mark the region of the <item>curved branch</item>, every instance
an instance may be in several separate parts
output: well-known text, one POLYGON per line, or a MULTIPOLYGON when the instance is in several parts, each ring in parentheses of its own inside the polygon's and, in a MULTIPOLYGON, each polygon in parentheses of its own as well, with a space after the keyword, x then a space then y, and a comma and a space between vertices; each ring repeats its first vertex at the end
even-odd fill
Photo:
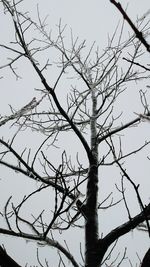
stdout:
MULTIPOLYGON (((77 201, 77 204, 76 202, 79 212, 81 212, 84 217, 85 215, 85 213, 83 203, 79 199, 77 200, 77 196, 72 193, 74 190, 75 189, 70 190, 61 186, 62 185, 57 184, 49 179, 42 178, 34 169, 34 168, 29 166, 17 152, 13 149, 11 145, 10 145, 6 142, 4 140, 0 139, 0 143, 2 144, 9 149, 9 150, 23 165, 27 170, 27 171, 21 168, 8 163, 0 160, 0 164, 2 164, 9 168, 13 170, 21 173, 29 177, 34 180, 39 181, 58 190, 61 193, 69 198, 74 201, 77 201)), ((87 176, 84 180, 79 183, 80 184, 82 184, 87 178, 87 176)))
POLYGON ((99 248, 97 249, 100 250, 102 245, 105 249, 105 252, 112 243, 119 238, 127 233, 133 229, 134 229, 141 223, 145 221, 145 215, 148 216, 150 215, 150 203, 145 209, 144 211, 143 211, 139 214, 134 217, 129 221, 114 229, 102 239, 99 239, 98 244, 99 248))
POLYGON ((9 168, 10 168, 16 171, 20 172, 25 175, 30 177, 31 178, 37 181, 40 181, 52 187, 57 189, 57 190, 63 194, 67 195, 70 199, 75 200, 76 200, 76 196, 72 193, 70 192, 73 190, 69 191, 69 189, 64 188, 61 186, 57 184, 49 179, 45 179, 40 176, 34 169, 35 168, 30 167, 18 153, 13 149, 11 145, 10 145, 6 142, 4 140, 0 139, 0 144, 4 145, 16 158, 18 160, 22 163, 22 165, 28 170, 26 171, 24 170, 11 164, 7 163, 3 161, 0 161, 0 164, 2 164, 9 168))
POLYGON ((0 233, 3 234, 18 237, 31 240, 36 241, 40 244, 40 242, 44 242, 45 245, 48 245, 54 247, 64 254, 67 258, 72 264, 75 267, 79 267, 78 263, 75 260, 71 253, 62 246, 59 242, 49 238, 48 237, 44 238, 42 235, 40 236, 24 233, 18 233, 5 229, 0 228, 0 233))

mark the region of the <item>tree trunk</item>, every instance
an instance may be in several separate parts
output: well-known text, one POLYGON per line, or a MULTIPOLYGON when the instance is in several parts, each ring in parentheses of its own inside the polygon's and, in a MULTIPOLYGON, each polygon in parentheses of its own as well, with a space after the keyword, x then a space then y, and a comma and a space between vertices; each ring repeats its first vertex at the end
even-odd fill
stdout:
POLYGON ((97 209, 98 187, 98 154, 97 133, 96 122, 97 118, 96 109, 97 105, 97 101, 94 90, 93 89, 91 93, 92 102, 92 106, 91 127, 91 156, 89 169, 87 185, 87 192, 86 196, 87 198, 86 207, 87 213, 86 211, 87 218, 85 224, 85 266, 88 267, 99 267, 98 260, 97 246, 99 237, 98 228, 98 218, 97 209))
POLYGON ((85 266, 87 267, 91 267, 95 266, 96 267, 97 259, 96 255, 98 238, 99 238, 98 231, 98 217, 96 208, 97 200, 97 192, 98 188, 97 183, 97 169, 94 165, 93 167, 91 167, 89 174, 89 179, 87 193, 88 198, 87 199, 87 207, 86 205, 87 210, 86 215, 87 215, 87 219, 85 225, 85 234, 86 250, 85 254, 86 262, 85 266))

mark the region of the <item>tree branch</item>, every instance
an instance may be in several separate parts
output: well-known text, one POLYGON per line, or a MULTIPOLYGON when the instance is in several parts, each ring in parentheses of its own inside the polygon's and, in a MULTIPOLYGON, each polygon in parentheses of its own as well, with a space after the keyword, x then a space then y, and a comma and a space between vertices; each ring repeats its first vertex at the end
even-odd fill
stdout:
POLYGON ((109 137, 113 136, 112 135, 117 133, 135 124, 139 122, 140 122, 141 118, 139 117, 137 117, 137 118, 121 126, 109 131, 108 129, 108 133, 107 133, 103 136, 98 139, 99 144, 100 143, 109 137))
MULTIPOLYGON (((74 267, 79 267, 79 266, 70 252, 63 247, 59 242, 49 238, 48 237, 44 238, 43 235, 38 236, 36 235, 29 234, 21 232, 22 233, 16 233, 16 232, 5 229, 0 228, 0 233, 3 234, 18 237, 35 241, 39 242, 40 245, 40 242, 44 242, 45 245, 48 245, 54 247, 64 254, 71 262, 74 267)), ((6 267, 21 267, 18 265, 10 265, 8 266, 3 266, 6 267)))
POLYGON ((128 23, 134 32, 138 40, 144 45, 148 52, 150 52, 150 46, 147 42, 145 38, 143 37, 143 33, 139 31, 132 21, 131 20, 127 14, 122 7, 120 3, 115 1, 116 0, 110 0, 111 3, 116 6, 116 7, 122 15, 123 17, 128 23))
POLYGON ((0 266, 3 267, 21 267, 18 263, 13 260, 6 252, 5 249, 4 250, 2 246, 0 246, 0 266))
POLYGON ((139 224, 145 221, 145 215, 148 216, 150 215, 150 204, 146 207, 144 208, 146 209, 139 214, 134 217, 129 221, 114 229, 102 239, 99 240, 99 245, 101 248, 101 244, 104 243, 107 248, 116 240, 122 236, 127 233, 131 230, 136 228, 139 224))

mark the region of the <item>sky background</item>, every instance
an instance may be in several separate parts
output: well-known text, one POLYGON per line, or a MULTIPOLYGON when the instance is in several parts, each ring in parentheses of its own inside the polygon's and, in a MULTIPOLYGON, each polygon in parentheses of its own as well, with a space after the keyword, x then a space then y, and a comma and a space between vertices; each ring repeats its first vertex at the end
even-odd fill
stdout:
MULTIPOLYGON (((49 27, 55 36, 57 26, 61 17, 62 24, 67 24, 68 28, 68 36, 71 28, 74 36, 78 36, 81 41, 87 39, 87 47, 90 47, 95 40, 101 51, 107 46, 108 33, 111 36, 115 29, 118 22, 123 20, 121 16, 112 4, 107 0, 81 0, 74 1, 68 0, 55 0, 51 1, 45 0, 40 1, 32 0, 24 0, 23 11, 28 10, 33 18, 37 19, 37 3, 42 17, 49 15, 48 19, 49 27)), ((20 62, 21 64, 17 66, 23 79, 16 81, 10 70, 3 69, 0 75, 6 78, 1 80, 1 97, 0 114, 5 115, 10 113, 9 103, 17 109, 29 102, 35 94, 34 88, 39 86, 39 81, 32 71, 31 67, 20 62)), ((3 242, 10 253, 20 264, 24 265, 27 261, 31 264, 35 263, 37 243, 31 242, 23 240, 18 242, 12 237, 1 236, 0 240, 2 244, 3 242)), ((25 190, 26 194, 32 190, 32 183, 22 178, 16 179, 14 184, 14 178, 11 172, 3 167, 1 169, 1 182, 2 200, 1 204, 3 206, 9 195, 13 194, 14 201, 22 198, 22 190, 25 190)), ((149 240, 147 234, 139 232, 136 236, 137 230, 122 238, 118 245, 118 250, 122 247, 128 247, 128 255, 133 262, 133 267, 138 261, 136 255, 133 259, 133 253, 135 256, 137 251, 142 258, 149 245, 149 240)), ((139 154, 135 166, 133 160, 128 162, 128 169, 131 175, 134 175, 137 183, 143 181, 142 186, 142 196, 146 202, 149 197, 149 181, 146 177, 150 170, 149 161, 145 159, 148 152, 148 148, 145 154, 139 154), (137 171, 137 163, 142 166, 137 171)), ((134 21, 143 16, 150 8, 149 0, 137 0, 125 1, 120 1, 124 8, 128 6, 127 12, 134 21)), ((101 223, 102 232, 107 233, 112 227, 116 227, 120 223, 124 222, 123 214, 117 212, 114 216, 114 209, 108 215, 103 212, 103 217, 101 223), (111 218, 110 222, 107 221, 111 218)), ((137 112, 141 110, 140 102, 138 97, 131 93, 127 105, 125 100, 117 107, 124 109, 124 115, 126 119, 130 119, 134 118, 133 111, 137 112), (128 115, 126 112, 129 108, 129 104, 131 111, 128 115)), ((124 142, 130 148, 140 141, 142 135, 143 140, 148 137, 150 124, 143 123, 138 131, 138 134, 135 139, 135 131, 129 136, 125 137, 124 142)), ((11 27, 11 23, 7 16, 3 16, 2 7, 0 10, 0 23, 5 26, 1 30, 1 38, 0 43, 9 41, 13 35, 11 27)), ((55 267, 55 249, 49 254, 49 248, 43 247, 40 250, 40 256, 49 258, 50 263, 50 267, 55 267)), ((78 247, 75 242, 72 242, 78 232, 74 231, 66 233, 67 238, 69 237, 68 243, 73 250, 74 255, 78 255, 78 247)), ((29 147, 31 143, 34 147, 34 132, 32 139, 25 139, 27 134, 23 133, 18 138, 18 144, 20 151, 23 147, 26 141, 29 147)), ((7 127, 1 128, 1 135, 9 136, 7 127)), ((129 26, 125 23, 125 37, 131 32, 129 26)), ((109 174, 103 169, 102 178, 102 183, 109 174)), ((4 64, 6 54, 0 50, 0 55, 4 64)), ((40 203, 40 200, 33 200, 33 206, 37 207, 40 203)), ((78 145, 77 141, 75 145, 69 149, 73 152, 78 145)), ((147 59, 150 55, 146 54, 146 63, 150 61, 147 59)), ((116 178, 117 173, 114 172, 111 176, 116 178)), ((135 208, 133 198, 133 207, 131 204, 131 210, 135 208)), ((55 80, 55 72, 54 77, 50 77, 50 80, 55 80)), ((129 267, 126 262, 122 267, 129 267)), ((143 82, 142 86, 145 88, 146 84, 143 82)), ((136 86, 140 90, 141 84, 136 86)), ((83 230, 80 235, 84 237, 83 230)), ((134 193, 131 189, 130 196, 134 193)), ((113 189, 111 184, 109 190, 113 189)), ((26 212, 29 209, 27 205, 26 212)), ((43 194, 43 199, 46 197, 43 194)))

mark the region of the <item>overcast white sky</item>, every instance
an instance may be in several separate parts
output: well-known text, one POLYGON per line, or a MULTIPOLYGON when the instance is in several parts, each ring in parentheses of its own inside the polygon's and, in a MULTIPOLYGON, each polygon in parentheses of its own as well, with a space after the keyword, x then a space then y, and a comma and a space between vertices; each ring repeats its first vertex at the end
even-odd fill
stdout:
MULTIPOLYGON (((45 17, 48 13, 49 17, 48 20, 50 24, 50 29, 55 28, 55 25, 58 24, 60 18, 62 19, 62 23, 68 25, 68 28, 71 28, 75 36, 78 36, 81 41, 86 39, 89 48, 95 40, 97 44, 102 50, 107 44, 108 34, 112 35, 119 20, 122 21, 122 17, 111 3, 107 0, 78 0, 74 1, 68 0, 43 0, 39 1, 35 0, 24 0, 24 6, 26 10, 30 10, 30 15, 36 18, 36 9, 38 3, 41 16, 45 17)), ((25 68, 24 78, 16 84, 16 80, 12 76, 10 72, 6 71, 3 72, 8 79, 8 83, 4 81, 1 81, 1 100, 0 113, 4 114, 4 110, 8 113, 9 109, 8 103, 16 107, 26 104, 34 95, 34 88, 38 86, 39 82, 38 79, 32 79, 32 73, 30 77, 29 74, 28 69, 25 68), (23 92, 23 88, 27 87, 25 95, 23 92)), ((128 238, 122 238, 120 246, 129 246, 130 250, 129 255, 132 261, 132 254, 136 252, 142 244, 141 252, 140 256, 142 257, 149 244, 148 237, 144 233, 139 233, 137 238, 134 233, 128 238)), ((150 4, 149 0, 134 0, 126 1, 120 1, 124 7, 128 7, 127 11, 134 21, 138 18, 142 17, 150 8, 150 4)), ((36 243, 28 243, 25 252, 23 249, 25 242, 23 241, 23 246, 15 248, 11 254, 22 263, 22 257, 24 262, 27 262, 27 258, 32 257, 34 252, 36 254, 36 243)), ((2 37, 10 39, 8 36, 12 34, 9 27, 9 22, 7 25, 7 18, 2 16, 2 9, 0 9, 0 25, 4 25, 2 29, 2 37)), ((14 245, 14 238, 9 238, 4 236, 0 237, 0 241, 5 244, 7 248, 11 250, 14 245)), ((145 181, 145 186, 144 191, 147 199, 149 195, 149 188, 150 184, 149 181, 145 181)), ((129 163, 129 170, 131 174, 135 174, 135 167, 132 160, 132 164, 129 163)), ((7 190, 8 194, 8 187, 5 185, 6 181, 2 180, 3 190, 7 190)), ((149 163, 147 163, 144 175, 150 170, 149 163)), ((133 140, 127 139, 128 145, 132 146, 133 140)), ((11 180, 9 190, 10 195, 13 184, 11 180)), ((49 252, 49 249, 46 249, 46 255, 44 249, 43 255, 46 256, 49 252)), ((150 126, 146 125, 144 129, 148 132, 150 126)), ((55 263, 51 262, 49 267, 55 267, 55 263)), ((130 29, 126 24, 126 35, 130 29)), ((23 186, 28 187, 29 180, 23 186)), ((102 227, 105 227, 105 221, 102 221, 102 227)), ((121 267, 126 267, 131 266, 122 264, 121 267)), ((141 180, 141 172, 137 179, 141 180)), ((2 169, 4 172, 2 178, 6 175, 4 169, 2 169)), ((131 94, 129 102, 133 100, 131 94)), ((51 258, 53 262, 55 257, 51 256, 51 258)), ((77 249, 74 243, 73 245, 75 250, 77 249)), ((115 224, 115 218, 113 218, 114 226, 115 224)), ((143 128, 140 133, 143 135, 143 128)), ((3 42, 3 38, 1 38, 0 42, 3 42)), ((5 127, 3 131, 5 135, 5 127)), ((139 155, 139 163, 141 159, 139 155)), ((8 176, 10 172, 6 172, 8 176)), ((107 228, 103 230, 107 232, 107 228)), ((74 233, 70 234, 74 237, 74 233)), ((134 108, 137 108, 136 103, 134 108)), ((134 259, 134 264, 137 259, 134 259)), ((108 226, 107 225, 109 231, 109 224, 108 226)), ((20 182, 20 187, 22 186, 20 182)), ((4 196, 3 192, 2 196, 4 196)))

